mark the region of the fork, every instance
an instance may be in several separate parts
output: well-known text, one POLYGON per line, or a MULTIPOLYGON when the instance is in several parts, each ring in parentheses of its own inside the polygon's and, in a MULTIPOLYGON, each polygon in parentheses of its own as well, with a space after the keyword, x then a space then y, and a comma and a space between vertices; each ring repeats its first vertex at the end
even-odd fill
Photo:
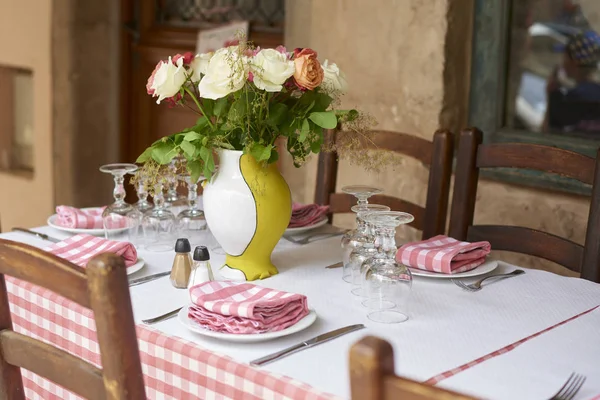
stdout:
POLYGON ((306 237, 299 239, 294 239, 296 238, 286 236, 285 239, 293 243, 301 245, 304 245, 312 242, 310 239, 317 237, 321 237, 319 238, 324 239, 331 237, 341 235, 344 233, 342 232, 337 232, 333 233, 318 233, 306 236, 306 237))
POLYGON ((466 284, 463 282, 456 279, 452 279, 452 282, 458 286, 468 291, 474 292, 478 291, 482 289, 482 284, 485 280, 493 278, 502 278, 502 279, 526 273, 524 270, 517 269, 509 273, 492 275, 479 280, 474 283, 470 284, 466 284))
POLYGON ((555 395, 554 395, 548 400, 572 400, 577 394, 583 385, 586 379, 585 376, 574 373, 572 373, 564 384, 555 395))

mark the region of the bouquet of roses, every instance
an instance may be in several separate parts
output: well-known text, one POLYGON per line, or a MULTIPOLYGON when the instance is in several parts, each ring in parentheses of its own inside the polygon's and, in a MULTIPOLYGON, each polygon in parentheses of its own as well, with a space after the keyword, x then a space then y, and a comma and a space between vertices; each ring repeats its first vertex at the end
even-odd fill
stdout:
MULTIPOLYGON (((323 141, 323 130, 336 128, 340 123, 357 123, 365 120, 357 110, 336 110, 335 106, 347 88, 346 79, 336 64, 328 61, 320 62, 315 51, 307 48, 289 52, 282 46, 272 49, 254 48, 245 41, 236 45, 223 48, 211 53, 192 55, 192 53, 180 54, 158 63, 147 84, 147 93, 158 99, 157 103, 166 102, 172 106, 185 106, 198 114, 196 125, 156 141, 138 157, 137 162, 164 165, 170 163, 174 157, 183 157, 193 180, 203 175, 209 180, 215 169, 213 151, 219 149, 243 150, 245 154, 251 154, 258 162, 273 163, 279 158, 275 143, 278 137, 285 137, 287 150, 292 156, 296 166, 301 165, 310 154, 326 150, 323 141)), ((347 141, 347 150, 352 151, 359 141, 347 141)), ((334 144, 327 149, 341 151, 334 144)))

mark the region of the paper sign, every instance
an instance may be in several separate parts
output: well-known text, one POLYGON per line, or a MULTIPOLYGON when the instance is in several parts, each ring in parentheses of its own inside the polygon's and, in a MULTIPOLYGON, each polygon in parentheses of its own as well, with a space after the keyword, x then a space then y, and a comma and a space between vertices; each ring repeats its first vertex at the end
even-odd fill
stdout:
POLYGON ((248 38, 249 25, 249 21, 242 21, 238 22, 235 22, 225 26, 221 26, 217 28, 201 30, 198 34, 196 52, 199 53, 205 53, 218 50, 223 47, 233 44, 236 39, 239 39, 240 35, 244 35, 248 38))

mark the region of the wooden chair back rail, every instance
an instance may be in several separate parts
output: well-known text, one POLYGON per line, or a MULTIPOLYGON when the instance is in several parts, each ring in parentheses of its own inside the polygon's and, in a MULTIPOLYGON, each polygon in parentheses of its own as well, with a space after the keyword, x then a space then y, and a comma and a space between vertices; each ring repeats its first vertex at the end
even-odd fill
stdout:
POLYGON ((506 250, 539 257, 549 260, 564 266, 576 272, 580 272, 584 249, 582 246, 564 238, 541 231, 517 226, 479 225, 470 226, 468 230, 467 240, 472 242, 481 241, 489 241, 493 250, 506 250))
POLYGON ((22 379, 20 371, 22 367, 62 385, 87 398, 98 399, 142 399, 146 396, 127 278, 123 259, 113 254, 102 254, 93 258, 84 269, 29 245, 0 239, 0 400, 17 400, 24 399, 22 379), (13 332, 8 297, 4 275, 9 275, 49 289, 93 311, 101 357, 102 371, 88 363, 52 346, 13 332))
POLYGON ((0 274, 5 274, 46 288, 87 308, 91 307, 87 285, 85 270, 71 263, 65 263, 64 259, 22 243, 7 241, 2 241, 0 249, 0 274))
MULTIPOLYGON (((387 131, 374 131, 370 141, 364 139, 363 143, 366 148, 393 151, 416 159, 430 166, 430 171, 426 204, 424 208, 405 201, 387 196, 374 196, 369 202, 387 205, 394 210, 400 210, 408 212, 415 216, 415 220, 411 225, 423 231, 423 239, 445 233, 449 189, 452 170, 453 152, 453 140, 451 132, 443 130, 435 132, 433 142, 407 134, 387 131)), ((315 202, 319 204, 330 205, 332 214, 339 212, 349 212, 351 206, 355 204, 355 198, 335 193, 337 177, 338 162, 335 154, 327 153, 320 153, 319 158, 315 202)), ((340 135, 344 135, 344 131, 328 130, 325 136, 325 141, 331 143, 340 135)))
POLYGON ((23 368, 37 373, 81 396, 86 396, 91 399, 106 399, 106 394, 101 370, 77 357, 57 348, 37 340, 9 330, 0 331, 0 350, 8 364, 23 368))
MULTIPOLYGON (((423 221, 425 212, 425 208, 422 207, 401 199, 384 195, 376 195, 369 198, 369 203, 374 204, 384 205, 389 207, 393 210, 400 210, 412 214, 415 219, 410 225, 420 230, 423 230, 423 221)), ((333 193, 330 197, 330 212, 334 214, 351 212, 351 207, 356 204, 356 197, 343 193, 333 193)))
POLYGON ((522 143, 503 143, 499 144, 481 144, 478 149, 477 156, 477 168, 497 167, 518 168, 535 170, 549 172, 572 178, 584 183, 591 185, 593 182, 595 160, 594 159, 575 152, 547 146, 522 143))
POLYGON ((474 398, 443 389, 395 376, 393 347, 386 341, 372 336, 367 336, 352 346, 350 353, 350 374, 351 394, 352 400, 474 400, 474 398))
MULTIPOLYGON (((377 130, 371 132, 370 140, 363 140, 363 146, 368 149, 386 150, 401 154, 404 154, 418 160, 425 165, 430 165, 432 158, 432 142, 416 136, 400 132, 387 131, 383 130, 377 130)), ((341 131, 336 135, 343 136, 345 132, 341 131)))
POLYGON ((482 132, 475 128, 462 131, 457 157, 454 191, 451 211, 449 235, 459 240, 487 240, 491 242, 492 249, 514 251, 541 257, 558 263, 576 272, 581 272, 581 277, 596 282, 600 282, 600 148, 595 160, 584 155, 565 150, 546 146, 520 143, 503 143, 487 145, 482 144, 482 132), (592 186, 592 194, 585 243, 583 247, 568 240, 549 234, 526 228, 490 226, 473 226, 473 220, 479 175, 479 169, 491 167, 512 167, 534 169, 548 171, 571 177, 592 186))

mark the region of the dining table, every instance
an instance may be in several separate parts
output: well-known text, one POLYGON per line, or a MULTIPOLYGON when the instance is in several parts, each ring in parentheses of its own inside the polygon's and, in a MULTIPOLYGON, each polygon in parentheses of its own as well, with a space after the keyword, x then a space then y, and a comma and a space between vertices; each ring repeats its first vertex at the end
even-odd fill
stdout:
MULTIPOLYGON (((353 286, 342 279, 342 268, 325 268, 341 260, 340 235, 300 245, 282 238, 271 256, 280 273, 267 279, 251 282, 257 285, 305 295, 309 306, 317 315, 315 322, 304 330, 271 340, 249 343, 242 340, 222 340, 190 331, 176 316, 151 325, 141 322, 190 304, 189 290, 173 288, 168 276, 130 287, 147 397, 154 399, 350 399, 349 352, 352 345, 368 334, 382 338, 393 344, 396 373, 401 376, 485 399, 539 400, 551 398, 574 371, 588 378, 575 399, 600 400, 600 284, 535 269, 524 269, 527 273, 485 285, 481 291, 471 292, 461 288, 446 277, 413 277, 407 322, 395 324, 376 323, 369 319, 361 298, 350 293, 353 286), (251 361, 330 331, 353 324, 364 324, 364 328, 258 367, 250 366, 251 361)), ((43 288, 7 276, 14 330, 54 344, 96 365, 100 363, 92 312, 43 288)), ((25 370, 23 374, 27 399, 77 399, 77 395, 25 370)), ((129 277, 136 278, 170 270, 175 252, 150 252, 139 248, 138 255, 146 265, 129 277)), ((21 232, 8 232, 0 237, 45 249, 53 243, 21 232)), ((210 261, 217 280, 225 257, 220 251, 212 251, 210 261)), ((32 229, 62 240, 70 234, 45 226, 32 229)), ((497 260, 499 265, 491 274, 512 271, 520 267, 497 260)), ((204 240, 201 236, 191 246, 201 245, 204 240)))

